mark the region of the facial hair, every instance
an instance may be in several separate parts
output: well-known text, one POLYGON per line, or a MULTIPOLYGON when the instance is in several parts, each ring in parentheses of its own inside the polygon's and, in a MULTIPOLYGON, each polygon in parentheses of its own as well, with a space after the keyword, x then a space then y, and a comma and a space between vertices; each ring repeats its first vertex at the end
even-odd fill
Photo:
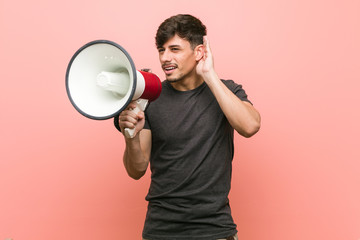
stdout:
POLYGON ((171 83, 173 83, 181 81, 183 78, 177 78, 171 79, 167 78, 167 81, 171 83))
MULTIPOLYGON (((171 83, 178 82, 182 80, 183 78, 183 76, 182 76, 175 78, 170 78, 172 77, 165 74, 166 76, 166 80, 170 82, 171 83)), ((162 65, 162 68, 164 69, 167 68, 165 67, 169 65, 173 65, 177 68, 175 69, 178 69, 178 65, 176 64, 175 64, 166 63, 162 65)))

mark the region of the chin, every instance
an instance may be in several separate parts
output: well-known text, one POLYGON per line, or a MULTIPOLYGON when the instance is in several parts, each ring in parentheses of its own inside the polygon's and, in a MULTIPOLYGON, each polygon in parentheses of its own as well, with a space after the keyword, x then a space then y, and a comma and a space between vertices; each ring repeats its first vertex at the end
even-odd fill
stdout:
POLYGON ((183 79, 179 78, 173 78, 167 77, 166 79, 170 82, 177 82, 183 79))

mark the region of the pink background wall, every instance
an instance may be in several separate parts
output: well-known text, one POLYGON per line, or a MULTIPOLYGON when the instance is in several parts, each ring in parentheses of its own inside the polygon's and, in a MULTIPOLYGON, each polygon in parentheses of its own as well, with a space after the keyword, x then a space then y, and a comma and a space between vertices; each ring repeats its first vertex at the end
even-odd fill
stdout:
POLYGON ((0 67, 1 71, 0 118, 0 240, 10 238, 15 240, 76 239, 140 239, 146 208, 145 196, 149 182, 149 173, 140 181, 131 180, 126 174, 122 165, 123 139, 114 129, 111 121, 95 121, 82 117, 70 104, 65 92, 65 69, 74 52, 85 43, 97 39, 108 39, 120 43, 130 54, 138 68, 149 67, 163 79, 154 45, 154 33, 162 20, 177 13, 190 13, 199 17, 207 25, 217 71, 222 78, 233 79, 244 86, 255 105, 262 114, 262 130, 251 139, 236 138, 236 150, 231 198, 234 217, 238 225, 240 239, 255 240, 356 240, 360 239, 360 146, 359 142, 360 100, 360 2, 356 0, 278 0, 274 1, 256 0, 230 0, 136 1, 112 0, 94 1, 74 0, 52 1, 43 0, 23 1, 0 0, 0 67))

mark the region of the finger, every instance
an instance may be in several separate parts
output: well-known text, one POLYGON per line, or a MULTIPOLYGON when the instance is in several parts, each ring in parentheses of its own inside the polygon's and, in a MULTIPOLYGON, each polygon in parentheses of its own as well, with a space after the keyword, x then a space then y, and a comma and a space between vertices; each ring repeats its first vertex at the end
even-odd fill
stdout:
POLYGON ((204 36, 203 37, 203 45, 206 46, 207 44, 208 39, 206 35, 204 36))
POLYGON ((209 40, 207 36, 204 36, 203 38, 203 42, 206 49, 209 49, 209 40))
POLYGON ((205 46, 204 44, 207 53, 210 55, 211 55, 210 41, 209 40, 207 36, 204 36, 204 42, 206 42, 205 46))
POLYGON ((128 116, 132 118, 137 119, 138 117, 137 118, 137 113, 136 113, 131 109, 127 110, 125 110, 119 115, 122 116, 128 116))
POLYGON ((130 102, 126 109, 128 109, 128 110, 136 108, 137 106, 135 102, 130 102))
POLYGON ((120 113, 120 116, 124 116, 128 115, 134 118, 137 118, 137 114, 136 111, 133 110, 138 106, 135 104, 129 104, 129 106, 124 110, 120 113))
POLYGON ((135 128, 135 124, 134 124, 127 122, 122 122, 122 124, 119 124, 120 128, 123 129, 127 128, 131 129, 135 128))
POLYGON ((129 113, 131 114, 121 115, 119 116, 119 120, 123 122, 130 122, 135 124, 138 120, 138 116, 136 114, 132 113, 129 113))
POLYGON ((135 119, 126 119, 122 118, 121 120, 119 117, 119 124, 120 128, 124 129, 125 128, 132 128, 130 129, 134 128, 137 123, 138 122, 133 120, 135 119))
POLYGON ((145 115, 143 111, 140 111, 137 115, 137 117, 138 121, 139 121, 145 118, 145 115))

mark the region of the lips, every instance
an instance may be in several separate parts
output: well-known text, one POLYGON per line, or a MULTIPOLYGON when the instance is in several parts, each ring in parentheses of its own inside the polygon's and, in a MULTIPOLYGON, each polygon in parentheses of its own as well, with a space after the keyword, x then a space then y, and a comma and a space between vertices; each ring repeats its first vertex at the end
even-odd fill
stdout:
POLYGON ((175 64, 164 64, 162 67, 166 75, 167 74, 171 74, 177 67, 177 65, 175 64))

